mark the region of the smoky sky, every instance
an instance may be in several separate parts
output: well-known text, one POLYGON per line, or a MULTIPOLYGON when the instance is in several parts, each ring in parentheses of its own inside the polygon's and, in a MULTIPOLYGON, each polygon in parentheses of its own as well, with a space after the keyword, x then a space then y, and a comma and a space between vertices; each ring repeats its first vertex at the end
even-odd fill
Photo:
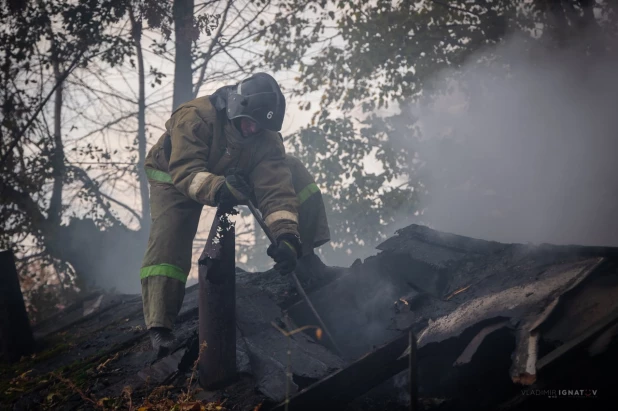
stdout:
POLYGON ((422 136, 419 140, 401 137, 417 150, 420 163, 419 172, 428 192, 422 196, 424 212, 420 219, 402 215, 402 223, 423 223, 442 231, 505 242, 598 245, 618 245, 618 61, 615 51, 599 50, 600 39, 592 36, 582 36, 576 45, 557 50, 539 46, 531 52, 530 43, 516 37, 495 48, 486 50, 472 57, 458 79, 450 72, 439 73, 433 81, 454 84, 453 91, 441 97, 434 103, 413 108, 422 136), (479 65, 478 61, 494 58, 495 64, 479 65), (591 51, 589 44, 597 45, 597 49, 591 51))

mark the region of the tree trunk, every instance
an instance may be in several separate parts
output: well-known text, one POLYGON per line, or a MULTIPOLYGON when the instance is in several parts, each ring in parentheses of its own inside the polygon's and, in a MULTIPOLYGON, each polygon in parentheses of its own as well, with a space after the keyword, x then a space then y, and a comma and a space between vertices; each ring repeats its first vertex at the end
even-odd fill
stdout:
POLYGON ((52 56, 54 77, 59 86, 55 89, 54 114, 54 149, 51 160, 53 180, 52 194, 48 211, 48 220, 51 225, 59 225, 61 220, 62 212, 62 203, 63 181, 65 171, 64 166, 65 157, 62 136, 62 123, 63 87, 63 82, 60 65, 55 47, 55 43, 52 39, 52 56))
POLYGON ((61 261, 69 263, 74 269, 77 275, 78 285, 84 287, 95 285, 104 288, 116 288, 118 292, 133 293, 139 292, 140 288, 139 273, 147 232, 143 230, 133 231, 117 223, 103 231, 99 229, 92 219, 72 219, 68 225, 59 226, 50 224, 29 194, 15 189, 11 186, 4 184, 0 179, 0 192, 11 198, 16 205, 30 216, 31 229, 43 238, 46 251, 49 255, 61 261))
POLYGON ((135 46, 138 65, 139 96, 138 99, 138 133, 137 137, 138 145, 138 175, 142 208, 141 229, 148 230, 150 221, 150 211, 148 183, 144 168, 146 155, 145 107, 146 109, 145 94, 145 76, 144 63, 141 40, 142 30, 142 19, 136 20, 133 8, 129 7, 129 12, 132 28, 132 33, 135 46))
POLYGON ((193 13, 194 11, 194 0, 175 0, 173 6, 173 13, 175 36, 175 63, 174 80, 173 103, 173 110, 185 102, 191 100, 193 96, 192 89, 192 62, 191 47, 194 35, 193 13))
POLYGON ((213 55, 213 51, 215 47, 219 42, 221 38, 223 30, 226 24, 227 20, 228 13, 234 1, 235 0, 228 0, 227 4, 220 19, 221 20, 217 20, 218 24, 217 30, 213 38, 211 39, 210 44, 203 56, 204 61, 199 68, 200 72, 198 79, 196 83, 192 94, 192 98, 197 98, 199 91, 205 80, 206 71, 213 55))

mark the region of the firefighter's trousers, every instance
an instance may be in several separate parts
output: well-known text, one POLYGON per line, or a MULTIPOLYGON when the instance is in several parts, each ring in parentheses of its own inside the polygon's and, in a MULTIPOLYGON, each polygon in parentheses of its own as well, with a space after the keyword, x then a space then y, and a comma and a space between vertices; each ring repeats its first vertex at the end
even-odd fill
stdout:
MULTIPOLYGON (((158 327, 173 328, 173 324, 180 310, 184 297, 185 285, 191 266, 193 240, 196 234, 203 205, 185 196, 177 190, 171 182, 169 175, 160 171, 148 170, 150 190, 151 226, 148 243, 140 274, 141 279, 144 317, 147 328, 158 327)), ((287 155, 286 160, 292 174, 293 184, 300 203, 299 218, 299 232, 303 246, 303 256, 312 253, 313 249, 329 241, 330 235, 322 196, 313 178, 305 167, 297 158, 287 155)))

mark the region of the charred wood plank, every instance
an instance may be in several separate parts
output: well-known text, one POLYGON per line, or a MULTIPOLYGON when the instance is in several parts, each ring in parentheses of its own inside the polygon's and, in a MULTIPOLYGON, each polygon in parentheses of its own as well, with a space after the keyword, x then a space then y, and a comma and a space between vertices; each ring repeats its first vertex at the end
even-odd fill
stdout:
MULTIPOLYGON (((289 399, 288 408, 295 411, 308 410, 314 410, 320 406, 326 406, 330 409, 339 409, 358 397, 410 366, 409 357, 402 355, 409 346, 409 335, 406 333, 400 337, 383 345, 352 363, 347 367, 323 379, 304 389, 289 399)), ((281 411, 286 408, 285 402, 276 406, 273 410, 281 411)), ((416 366, 416 358, 412 357, 412 365, 416 366)), ((414 400, 416 391, 411 390, 414 400)))
POLYGON ((236 320, 235 253, 235 230, 225 214, 218 210, 207 242, 199 262, 199 339, 201 346, 204 342, 207 346, 199 358, 199 382, 202 387, 213 389, 230 384, 236 377, 236 320))
POLYGON ((568 341, 559 347, 547 354, 536 363, 537 372, 545 368, 579 347, 589 342, 594 338, 618 322, 618 309, 615 309, 601 320, 591 326, 579 336, 568 341))
POLYGON ((416 411, 418 408, 418 371, 417 348, 417 341, 416 337, 410 329, 408 332, 408 371, 408 385, 410 400, 409 411, 416 411))
POLYGON ((0 276, 0 340, 2 359, 8 362, 14 362, 19 360, 22 356, 32 354, 35 348, 34 339, 25 307, 15 263, 13 252, 9 250, 0 252, 0 269, 2 273, 0 276))
POLYGON ((488 255, 502 251, 509 246, 499 242, 483 240, 434 230, 422 225, 413 224, 396 231, 396 235, 379 244, 376 248, 382 251, 392 251, 408 249, 410 240, 416 245, 423 243, 429 245, 439 247, 443 249, 465 254, 488 255))

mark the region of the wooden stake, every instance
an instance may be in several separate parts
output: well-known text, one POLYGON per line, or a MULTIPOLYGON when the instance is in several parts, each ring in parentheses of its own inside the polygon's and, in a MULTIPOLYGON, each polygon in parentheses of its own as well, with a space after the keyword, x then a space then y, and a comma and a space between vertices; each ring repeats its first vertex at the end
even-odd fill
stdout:
POLYGON ((408 348, 410 352, 408 356, 408 368, 409 390, 410 399, 409 410, 414 411, 418 410, 418 390, 417 351, 416 338, 410 329, 409 332, 409 344, 408 348))
POLYGON ((0 340, 1 352, 3 361, 12 362, 18 361, 22 356, 33 354, 35 346, 33 336, 22 295, 14 258, 12 251, 0 251, 0 340))
POLYGON ((205 342, 206 347, 199 360, 199 381, 202 388, 215 389, 227 385, 236 378, 236 346, 235 295, 235 231, 233 226, 217 221, 218 213, 214 223, 219 227, 212 230, 219 241, 216 254, 212 252, 212 245, 208 241, 199 263, 199 337, 200 345, 205 342))

